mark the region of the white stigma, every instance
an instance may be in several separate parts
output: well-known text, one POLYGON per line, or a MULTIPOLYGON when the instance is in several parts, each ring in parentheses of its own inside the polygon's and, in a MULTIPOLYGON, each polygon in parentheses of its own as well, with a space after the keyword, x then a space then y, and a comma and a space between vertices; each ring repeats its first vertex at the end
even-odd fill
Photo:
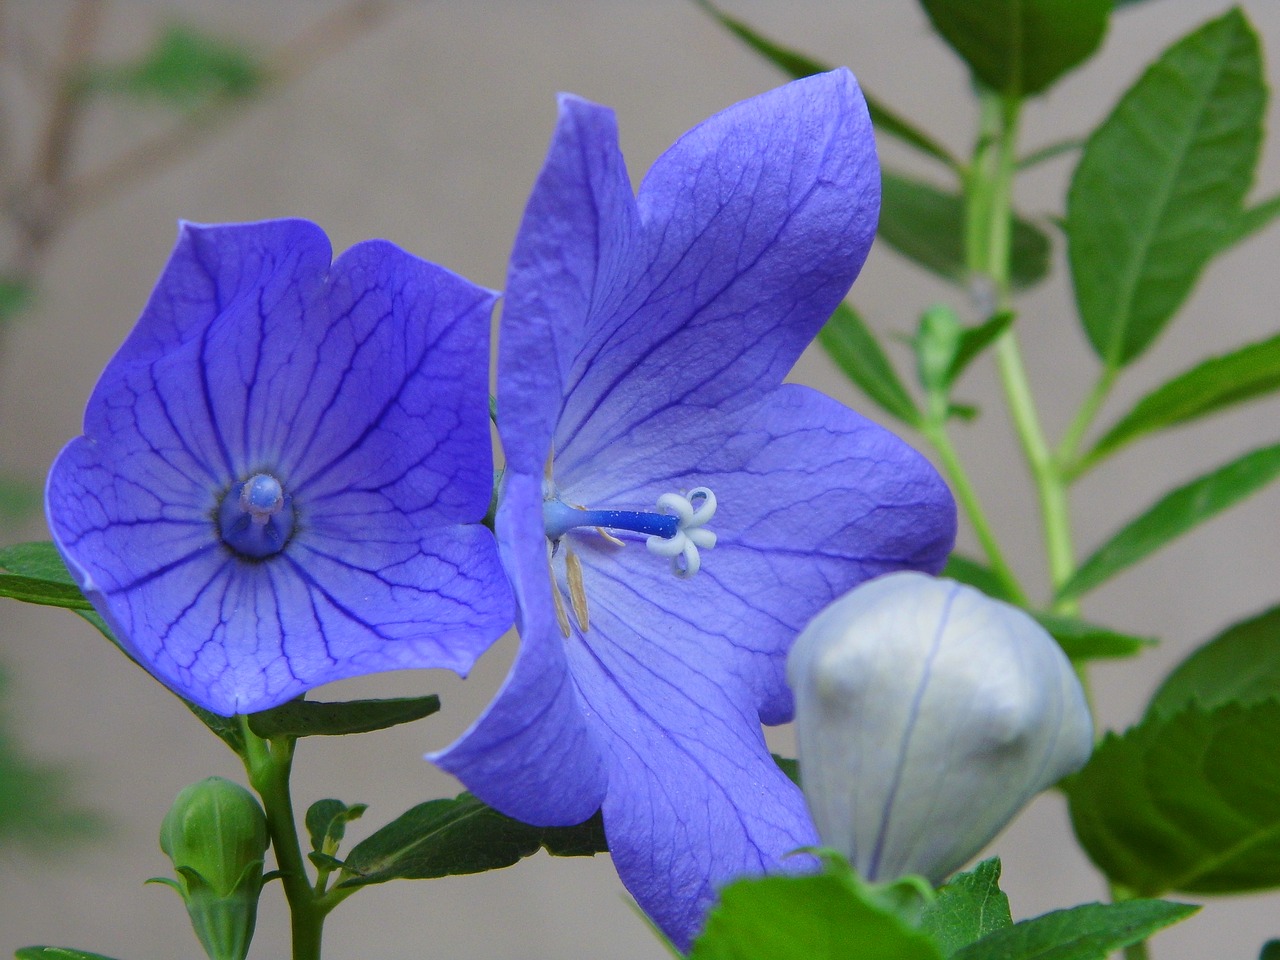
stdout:
POLYGON ((700 569, 699 548, 711 549, 716 545, 717 535, 704 527, 713 517, 717 508, 716 497, 709 488, 699 487, 689 492, 687 497, 674 492, 664 494, 657 499, 657 507, 680 519, 676 535, 668 538, 655 535, 649 536, 646 541, 647 548, 652 554, 670 558, 673 571, 677 577, 684 579, 694 576, 700 569))
POLYGON ((251 522, 258 526, 263 526, 282 509, 284 502, 283 490, 279 481, 271 475, 263 473, 254 475, 243 484, 239 499, 239 507, 251 517, 251 522))

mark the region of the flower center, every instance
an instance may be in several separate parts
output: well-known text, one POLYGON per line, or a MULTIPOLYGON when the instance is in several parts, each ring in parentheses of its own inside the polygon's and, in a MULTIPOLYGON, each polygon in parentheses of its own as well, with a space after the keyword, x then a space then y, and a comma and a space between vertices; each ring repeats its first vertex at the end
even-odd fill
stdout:
POLYGON ((570 505, 557 498, 543 501, 545 533, 550 541, 558 541, 573 528, 593 527, 608 540, 621 546, 622 542, 608 530, 636 533, 646 536, 646 546, 651 553, 671 559, 673 572, 680 578, 693 577, 701 567, 699 548, 710 549, 716 545, 716 534, 704 527, 715 515, 717 507, 715 495, 708 487, 698 487, 685 496, 677 493, 664 494, 658 498, 657 506, 662 512, 646 512, 590 509, 570 505))
POLYGON ((243 556, 259 559, 273 555, 283 549, 293 531, 294 517, 290 497, 285 494, 279 480, 269 474, 259 473, 233 485, 225 495, 218 509, 217 524, 222 541, 235 552, 243 556))
MULTIPOLYGON (((622 547, 626 543, 609 531, 625 532, 644 535, 649 552, 670 559, 673 574, 687 580, 699 571, 701 563, 699 549, 712 549, 716 543, 716 534, 704 527, 717 511, 717 501, 710 488, 698 487, 688 494, 668 493, 658 497, 657 506, 661 512, 652 512, 594 509, 567 504, 552 493, 542 503, 556 614, 562 632, 567 639, 571 634, 570 623, 554 570, 554 559, 563 537, 574 528, 592 528, 608 541, 622 547)), ((583 633, 590 629, 581 562, 571 546, 565 545, 564 558, 570 605, 583 633)))

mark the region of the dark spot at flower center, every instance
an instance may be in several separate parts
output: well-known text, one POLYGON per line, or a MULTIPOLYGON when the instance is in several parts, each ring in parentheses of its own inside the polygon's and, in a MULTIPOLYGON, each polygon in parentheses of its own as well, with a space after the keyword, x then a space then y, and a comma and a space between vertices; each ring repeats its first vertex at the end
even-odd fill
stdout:
POLYGON ((216 515, 216 523, 221 541, 236 553, 250 559, 262 559, 280 552, 288 542, 294 530, 294 514, 291 497, 286 494, 279 480, 267 473, 258 473, 243 481, 233 484, 224 496, 216 515))

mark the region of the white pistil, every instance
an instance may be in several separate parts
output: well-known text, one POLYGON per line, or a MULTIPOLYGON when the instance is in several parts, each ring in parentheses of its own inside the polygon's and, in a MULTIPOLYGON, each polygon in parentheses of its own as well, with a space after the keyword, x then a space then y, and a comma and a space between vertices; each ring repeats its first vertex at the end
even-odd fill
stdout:
POLYGON ((657 501, 658 507, 679 519, 678 531, 673 537, 649 536, 646 541, 647 549, 655 555, 671 558, 673 573, 682 579, 694 576, 700 569, 699 548, 710 549, 716 545, 716 534, 704 527, 713 518, 717 508, 716 497, 709 488, 700 487, 690 491, 687 497, 676 493, 663 494, 657 501))

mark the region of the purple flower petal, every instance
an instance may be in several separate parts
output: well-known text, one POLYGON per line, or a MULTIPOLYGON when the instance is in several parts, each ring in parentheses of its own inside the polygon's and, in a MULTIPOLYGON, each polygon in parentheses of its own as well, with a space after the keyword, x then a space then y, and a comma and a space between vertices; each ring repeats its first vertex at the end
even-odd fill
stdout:
MULTIPOLYGON (((810 390, 780 386, 782 378, 850 286, 869 249, 878 207, 878 173, 865 105, 847 70, 794 83, 731 108, 689 132, 658 161, 634 202, 627 189, 611 112, 568 98, 515 244, 500 339, 498 425, 509 460, 497 532, 521 609, 522 648, 507 684, 478 724, 439 759, 474 790, 518 816, 552 824, 540 792, 553 788, 565 755, 550 748, 561 729, 593 745, 606 770, 605 826, 621 877, 643 906, 678 944, 689 944, 717 884, 739 873, 781 868, 785 854, 814 838, 801 800, 767 755, 759 725, 791 714, 782 661, 798 629, 827 601, 867 577, 893 569, 940 567, 954 535, 955 508, 935 471, 897 438, 810 390), (590 526, 572 527, 573 507, 654 513, 659 495, 711 487, 723 510, 707 527, 720 539, 695 577, 679 578, 624 525, 610 524, 622 547, 590 526), (547 722, 548 690, 556 692, 555 721, 547 722), (563 692, 566 663, 574 694, 563 692)), ((670 530, 636 517, 636 531, 670 530)))
POLYGON ((85 436, 71 442, 51 470, 47 498, 50 529, 81 586, 136 660, 174 690, 218 714, 263 710, 330 680, 399 667, 448 667, 463 673, 511 621, 510 595, 489 532, 479 526, 490 496, 491 470, 484 386, 485 341, 493 295, 379 240, 359 245, 328 266, 327 241, 313 225, 291 222, 183 229, 174 257, 137 328, 103 375, 86 411, 85 436), (218 506, 236 483, 262 473, 278 479, 290 501, 292 537, 280 552, 263 558, 242 556, 219 533, 218 506), (245 263, 237 264, 238 239, 244 243, 245 263))
POLYGON ((629 261, 631 275, 614 279, 629 291, 617 310, 592 310, 586 338, 576 349, 563 412, 554 439, 559 471, 566 477, 616 444, 629 444, 634 429, 675 412, 685 417, 754 401, 779 384, 847 291, 869 252, 877 220, 879 177, 869 120, 855 80, 845 71, 791 84, 732 107, 691 130, 661 157, 645 179, 638 200, 645 234, 643 250, 629 261))
POLYGON ((518 322, 503 325, 498 365, 505 455, 509 469, 531 472, 541 471, 583 334, 584 319, 609 309, 625 290, 625 277, 634 267, 638 225, 636 203, 617 142, 616 122, 612 111, 569 95, 561 95, 559 120, 538 185, 530 199, 511 258, 504 311, 518 317, 518 322))
POLYGON ((479 798, 510 816, 541 825, 572 825, 588 819, 600 806, 607 782, 600 740, 587 719, 570 671, 553 609, 541 509, 542 492, 539 480, 508 474, 495 526, 501 533, 505 561, 518 602, 522 644, 504 685, 486 711, 454 745, 427 758, 462 779, 479 798))
POLYGON ((799 385, 785 385, 747 410, 692 419, 661 448, 645 448, 603 464, 591 478, 561 487, 561 494, 571 502, 606 503, 650 509, 662 493, 705 485, 715 492, 720 506, 711 525, 719 540, 696 577, 680 581, 638 544, 620 549, 599 538, 583 538, 575 544, 585 568, 633 585, 629 593, 598 601, 594 582, 587 587, 594 605, 635 607, 634 620, 645 620, 654 606, 685 613, 704 646, 711 637, 722 638, 724 666, 751 680, 757 698, 751 701, 766 724, 790 720, 793 702, 784 675, 786 651, 810 617, 855 584, 897 569, 937 571, 953 546, 956 506, 927 460, 888 431, 816 391, 799 385))
MULTIPOLYGON (((801 793, 770 758, 745 680, 728 673, 719 643, 700 644, 709 639, 677 612, 631 603, 615 603, 616 597, 593 581, 587 585, 594 617, 587 638, 570 641, 575 680, 607 744, 609 787, 603 809, 610 850, 621 878, 637 901, 683 950, 688 947, 719 884, 735 877, 779 868, 781 855, 817 841, 801 793)), ((619 580, 618 590, 643 590, 648 584, 619 580)))

